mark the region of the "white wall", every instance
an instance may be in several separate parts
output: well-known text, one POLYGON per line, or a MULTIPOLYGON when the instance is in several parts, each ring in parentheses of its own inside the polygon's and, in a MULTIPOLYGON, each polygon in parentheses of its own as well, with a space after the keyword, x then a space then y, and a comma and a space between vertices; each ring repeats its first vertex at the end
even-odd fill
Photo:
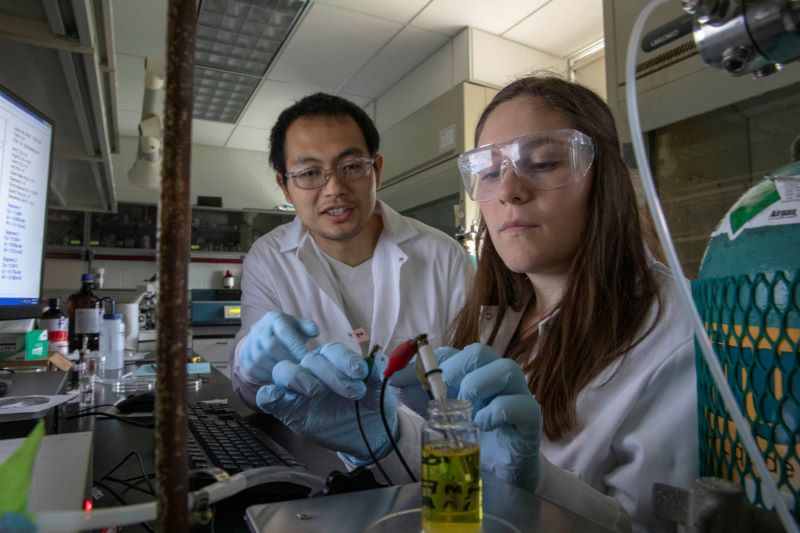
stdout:
POLYGON ((607 100, 606 73, 605 56, 601 55, 586 63, 582 64, 575 69, 575 81, 592 89, 605 100, 607 100))
POLYGON ((515 79, 540 70, 546 70, 565 75, 567 64, 565 60, 488 33, 470 27, 469 51, 470 55, 470 82, 501 88, 515 79))
POLYGON ((375 101, 375 119, 378 130, 384 132, 403 119, 468 78, 469 74, 469 65, 468 30, 464 30, 403 78, 375 101))
POLYGON ((375 106, 375 118, 378 129, 383 132, 409 115, 464 81, 500 88, 512 80, 538 70, 548 70, 565 74, 568 65, 565 60, 488 33, 472 28, 466 28, 377 99, 375 106))
MULTIPOLYGON (((191 203, 195 204, 198 196, 223 196, 223 207, 234 209, 270 209, 285 201, 267 161, 267 156, 265 152, 198 145, 192 146, 191 167, 191 203)), ((112 156, 114 179, 118 201, 158 204, 158 191, 139 187, 128 180, 127 173, 135 161, 138 140, 133 137, 120 137, 120 154, 112 156)))

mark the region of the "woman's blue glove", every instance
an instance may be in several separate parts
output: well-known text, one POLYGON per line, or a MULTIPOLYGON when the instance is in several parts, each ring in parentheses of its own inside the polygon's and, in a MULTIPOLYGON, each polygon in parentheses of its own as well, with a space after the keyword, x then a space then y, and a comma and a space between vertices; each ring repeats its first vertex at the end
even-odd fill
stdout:
MULTIPOLYGON (((413 410, 422 416, 427 416, 427 410, 429 399, 428 394, 423 388, 418 376, 416 365, 418 358, 415 356, 412 360, 405 368, 394 373, 389 380, 389 384, 394 388, 399 400, 405 405, 413 410)), ((439 367, 446 360, 453 355, 460 352, 456 349, 451 347, 438 347, 434 351, 439 367)), ((455 390, 453 398, 457 392, 455 390)))
MULTIPOLYGON (((361 354, 352 351, 340 343, 331 343, 323 346, 302 358, 298 366, 284 362, 276 364, 273 372, 274 384, 262 386, 257 393, 256 402, 262 410, 274 416, 299 435, 329 449, 344 453, 353 464, 362 465, 371 463, 371 458, 359 433, 355 410, 355 401, 360 400, 361 421, 371 449, 380 460, 391 452, 391 445, 380 418, 379 399, 382 372, 385 364, 382 358, 377 358, 371 373, 361 354)), ((393 438, 398 438, 397 402, 393 392, 387 391, 385 398, 385 410, 393 438)))
POLYGON ((277 311, 269 311, 253 326, 239 349, 239 365, 242 371, 258 383, 267 384, 272 383, 272 372, 275 365, 281 361, 299 362, 309 351, 305 345, 308 340, 317 336, 319 332, 316 324, 312 320, 299 319, 287 314, 277 311))
POLYGON ((526 490, 534 491, 538 483, 539 473, 538 455, 541 437, 541 409, 530 392, 522 369, 512 359, 500 358, 487 346, 476 343, 468 346, 442 363, 443 377, 449 391, 457 390, 457 398, 472 401, 474 413, 474 419, 480 430, 480 451, 482 470, 526 490))

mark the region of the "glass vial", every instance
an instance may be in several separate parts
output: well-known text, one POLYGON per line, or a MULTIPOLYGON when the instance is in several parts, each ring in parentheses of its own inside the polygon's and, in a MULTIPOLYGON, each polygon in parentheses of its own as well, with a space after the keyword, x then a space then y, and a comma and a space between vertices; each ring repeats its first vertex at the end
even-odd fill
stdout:
POLYGON ((429 418, 422 427, 422 530, 426 533, 457 532, 461 533, 480 532, 482 525, 482 497, 480 472, 479 431, 472 418, 472 404, 465 400, 430 401, 428 410, 429 418))
POLYGON ((94 405, 94 388, 98 367, 98 359, 95 354, 98 352, 91 352, 88 348, 89 337, 84 336, 80 351, 79 366, 79 403, 81 408, 94 405))

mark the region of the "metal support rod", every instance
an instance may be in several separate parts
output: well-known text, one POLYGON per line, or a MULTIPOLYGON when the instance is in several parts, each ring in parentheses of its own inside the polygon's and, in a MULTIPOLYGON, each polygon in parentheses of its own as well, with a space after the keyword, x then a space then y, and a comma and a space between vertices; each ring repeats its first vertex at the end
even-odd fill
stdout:
POLYGON ((158 282, 159 286, 157 354, 156 452, 158 510, 158 531, 188 531, 188 462, 186 446, 187 420, 187 336, 188 332, 187 295, 187 281, 190 250, 190 174, 192 99, 196 0, 169 0, 167 30, 167 77, 165 94, 164 149, 159 215, 158 282))

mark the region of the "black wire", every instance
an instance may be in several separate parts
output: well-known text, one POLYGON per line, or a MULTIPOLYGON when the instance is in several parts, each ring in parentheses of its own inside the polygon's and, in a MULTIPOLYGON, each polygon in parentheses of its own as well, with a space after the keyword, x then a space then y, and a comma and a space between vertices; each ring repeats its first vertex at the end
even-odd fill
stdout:
POLYGON ((141 456, 138 452, 134 452, 141 472, 150 490, 152 495, 155 496, 156 492, 152 484, 148 475, 145 471, 143 461, 141 456))
POLYGON ((100 487, 109 493, 120 502, 124 507, 128 503, 115 491, 110 487, 101 481, 95 481, 93 484, 96 486, 100 487))
POLYGON ((129 458, 138 453, 135 451, 130 452, 120 461, 105 474, 100 478, 100 482, 105 479, 112 474, 126 462, 129 458))
POLYGON ((145 481, 145 477, 149 479, 153 479, 156 475, 154 473, 150 473, 145 476, 136 476, 122 479, 124 480, 122 481, 129 482, 136 482, 133 484, 138 485, 145 481))
MULTIPOLYGON (((117 499, 123 506, 127 506, 127 502, 117 493, 107 485, 100 481, 95 481, 93 484, 96 486, 100 487, 109 493, 117 499)), ((150 532, 155 533, 154 529, 150 525, 145 522, 141 522, 141 525, 150 532)))
POLYGON ((402 465, 413 482, 417 482, 417 480, 401 453, 394 439, 386 417, 384 406, 385 406, 385 395, 388 383, 386 378, 382 383, 380 394, 380 409, 381 419, 390 442, 402 465))
POLYGON ((152 429, 156 426, 153 424, 143 424, 135 422, 127 417, 120 416, 116 415, 106 412, 95 412, 91 411, 93 412, 88 412, 76 414, 71 416, 65 417, 65 420, 69 420, 82 417, 89 416, 101 416, 118 420, 135 426, 145 428, 152 429))
POLYGON ((94 410, 100 407, 115 407, 115 405, 113 404, 97 404, 99 405, 95 405, 76 411, 75 415, 76 414, 79 414, 94 410))
MULTIPOLYGON (((107 481, 124 485, 126 489, 123 494, 129 489, 135 490, 142 493, 147 495, 154 496, 154 493, 145 488, 142 488, 137 485, 140 483, 135 483, 129 482, 125 480, 110 476, 105 476, 107 481)), ((134 479, 142 479, 142 475, 134 479)))
MULTIPOLYGON (((136 451, 133 451, 128 454, 97 481, 94 481, 93 484, 104 489, 114 496, 123 505, 127 505, 127 502, 117 493, 106 484, 102 482, 107 479, 113 482, 118 482, 130 487, 144 492, 143 490, 122 480, 118 480, 110 477, 113 473, 132 457, 136 457, 142 476, 146 480, 151 491, 150 495, 155 496, 155 491, 150 481, 150 476, 145 472, 143 462, 140 454, 136 451)), ((154 529, 150 525, 145 522, 141 522, 141 525, 150 532, 155 533, 154 529)))
MULTIPOLYGON (((142 476, 137 476, 137 477, 119 481, 127 485, 127 483, 136 479, 143 478, 147 482, 151 495, 155 495, 155 490, 150 481, 151 474, 147 474, 145 471, 143 461, 141 455, 136 451, 130 452, 110 470, 100 478, 101 482, 106 479, 110 479, 113 473, 132 457, 136 457, 142 476)), ((137 486, 137 490, 141 490, 137 486)))
POLYGON ((358 428, 361 435, 362 439, 373 462, 385 479, 389 485, 395 485, 384 470, 380 462, 375 455, 370 445, 363 427, 360 414, 360 403, 357 399, 355 402, 355 409, 358 428))

